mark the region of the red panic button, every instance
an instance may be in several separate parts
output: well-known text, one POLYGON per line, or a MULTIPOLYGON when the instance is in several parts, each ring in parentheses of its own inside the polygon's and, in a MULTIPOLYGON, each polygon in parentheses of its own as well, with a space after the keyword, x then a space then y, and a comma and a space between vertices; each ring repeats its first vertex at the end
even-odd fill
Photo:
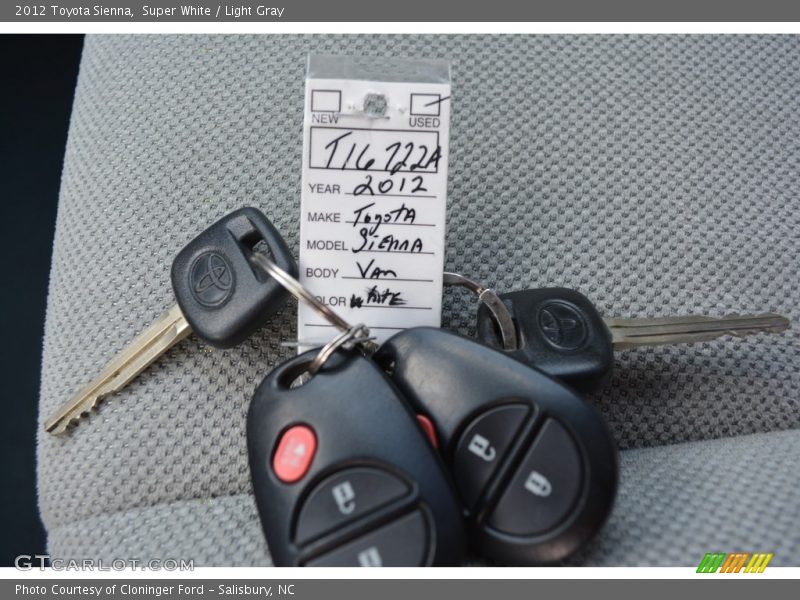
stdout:
POLYGON ((416 417, 419 425, 427 437, 434 449, 438 449, 438 443, 435 428, 431 420, 426 416, 422 414, 417 414, 416 417))
POLYGON ((281 437, 273 457, 273 469, 278 479, 286 483, 293 483, 301 479, 307 472, 313 460, 317 444, 315 434, 307 425, 296 425, 285 431, 281 437))

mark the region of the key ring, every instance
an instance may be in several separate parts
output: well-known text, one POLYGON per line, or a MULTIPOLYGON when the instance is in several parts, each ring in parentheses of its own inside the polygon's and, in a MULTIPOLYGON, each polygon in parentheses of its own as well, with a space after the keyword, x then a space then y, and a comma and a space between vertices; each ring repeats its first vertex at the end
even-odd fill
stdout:
POLYGON ((316 375, 338 348, 342 347, 347 348, 360 343, 370 342, 369 331, 364 324, 358 324, 343 332, 324 346, 307 367, 307 373, 311 376, 316 375))
POLYGON ((309 365, 307 372, 312 376, 320 370, 338 348, 343 347, 347 348, 360 345, 366 354, 370 354, 377 350, 377 346, 372 340, 369 329, 363 324, 352 326, 326 305, 321 302, 306 288, 297 280, 262 254, 253 253, 250 258, 258 266, 274 279, 299 300, 304 302, 310 306, 329 322, 342 331, 339 335, 323 346, 309 365))
POLYGON ((515 324, 507 307, 492 289, 484 287, 472 280, 457 273, 449 272, 444 272, 443 282, 445 286, 454 287, 464 287, 478 296, 479 301, 486 306, 498 327, 504 350, 513 350, 518 349, 518 341, 515 324))
POLYGON ((265 270, 268 274, 298 299, 308 304, 330 323, 342 331, 348 331, 352 326, 344 320, 340 316, 327 306, 321 302, 306 288, 302 284, 289 274, 263 255, 259 253, 253 253, 250 258, 258 266, 265 270))

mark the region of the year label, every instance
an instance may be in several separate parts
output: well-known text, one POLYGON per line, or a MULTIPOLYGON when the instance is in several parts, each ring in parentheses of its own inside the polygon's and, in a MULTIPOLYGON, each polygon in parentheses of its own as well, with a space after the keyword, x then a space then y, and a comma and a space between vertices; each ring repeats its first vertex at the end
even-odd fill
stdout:
POLYGON ((15 16, 45 16, 46 7, 43 5, 16 5, 15 7, 16 11, 15 16))

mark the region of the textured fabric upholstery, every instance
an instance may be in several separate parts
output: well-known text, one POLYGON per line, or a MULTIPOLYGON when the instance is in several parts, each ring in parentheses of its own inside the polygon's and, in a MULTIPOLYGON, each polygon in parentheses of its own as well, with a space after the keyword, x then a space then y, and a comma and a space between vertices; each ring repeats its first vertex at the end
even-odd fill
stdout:
MULTIPOLYGON (((366 36, 115 36, 87 38, 69 133, 53 256, 43 360, 41 422, 172 301, 168 272, 174 254, 199 230, 233 208, 249 204, 264 210, 296 251, 298 242, 302 105, 306 53, 442 57, 452 60, 453 96, 446 267, 505 290, 548 285, 575 287, 590 296, 605 315, 631 316, 776 311, 799 318, 800 68, 800 37, 366 36)), ((797 329, 785 334, 619 353, 613 380, 591 399, 605 415, 622 450, 621 495, 608 529, 578 561, 582 564, 696 564, 705 549, 776 551, 775 564, 800 564, 797 460, 800 443, 800 350, 797 329), (714 506, 727 516, 708 516, 714 506)), ((39 501, 54 556, 185 557, 210 565, 264 564, 269 561, 252 503, 243 426, 250 394, 270 367, 293 352, 279 343, 295 337, 295 305, 291 304, 258 335, 233 350, 211 351, 194 337, 182 343, 68 436, 38 438, 39 501)), ((446 292, 444 326, 474 334, 475 301, 464 293, 446 292)))
MULTIPOLYGON (((620 493, 612 516, 596 540, 565 564, 604 566, 696 566, 708 551, 767 551, 775 553, 771 565, 797 565, 800 554, 800 486, 796 485, 800 477, 800 431, 788 431, 625 451, 621 455, 620 493)), ((211 499, 187 499, 98 515, 65 524, 56 530, 49 550, 58 556, 149 559, 192 558, 197 566, 261 566, 270 564, 269 553, 259 526, 255 503, 249 492, 211 499)))

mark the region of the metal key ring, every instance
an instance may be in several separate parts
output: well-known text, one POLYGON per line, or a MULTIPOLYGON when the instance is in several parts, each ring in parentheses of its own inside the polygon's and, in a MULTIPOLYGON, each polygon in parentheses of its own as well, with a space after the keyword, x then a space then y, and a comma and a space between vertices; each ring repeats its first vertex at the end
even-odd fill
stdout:
POLYGON ((514 350, 518 348, 518 339, 515 325, 508 309, 499 297, 492 289, 484 287, 475 281, 456 273, 444 272, 443 282, 445 286, 453 286, 464 287, 477 295, 479 300, 486 306, 498 327, 504 350, 514 350))
POLYGON ((333 325, 342 331, 346 332, 351 329, 351 325, 344 320, 340 316, 327 306, 318 300, 313 294, 298 281, 288 273, 260 253, 253 253, 250 258, 257 265, 262 268, 272 277, 298 299, 306 303, 319 313, 324 318, 333 325))
POLYGON ((309 364, 307 368, 307 373, 312 376, 316 375, 334 353, 338 349, 352 342, 365 341, 369 341, 369 330, 362 324, 358 324, 341 333, 335 338, 326 344, 309 364))
POLYGON ((331 309, 320 301, 306 288, 297 280, 266 257, 257 253, 252 253, 251 260, 260 267, 299 300, 305 302, 332 324, 342 331, 339 335, 324 345, 309 365, 307 373, 312 376, 318 373, 333 353, 339 348, 352 343, 362 345, 365 353, 373 353, 378 347, 371 341, 369 329, 363 324, 352 326, 331 309))

